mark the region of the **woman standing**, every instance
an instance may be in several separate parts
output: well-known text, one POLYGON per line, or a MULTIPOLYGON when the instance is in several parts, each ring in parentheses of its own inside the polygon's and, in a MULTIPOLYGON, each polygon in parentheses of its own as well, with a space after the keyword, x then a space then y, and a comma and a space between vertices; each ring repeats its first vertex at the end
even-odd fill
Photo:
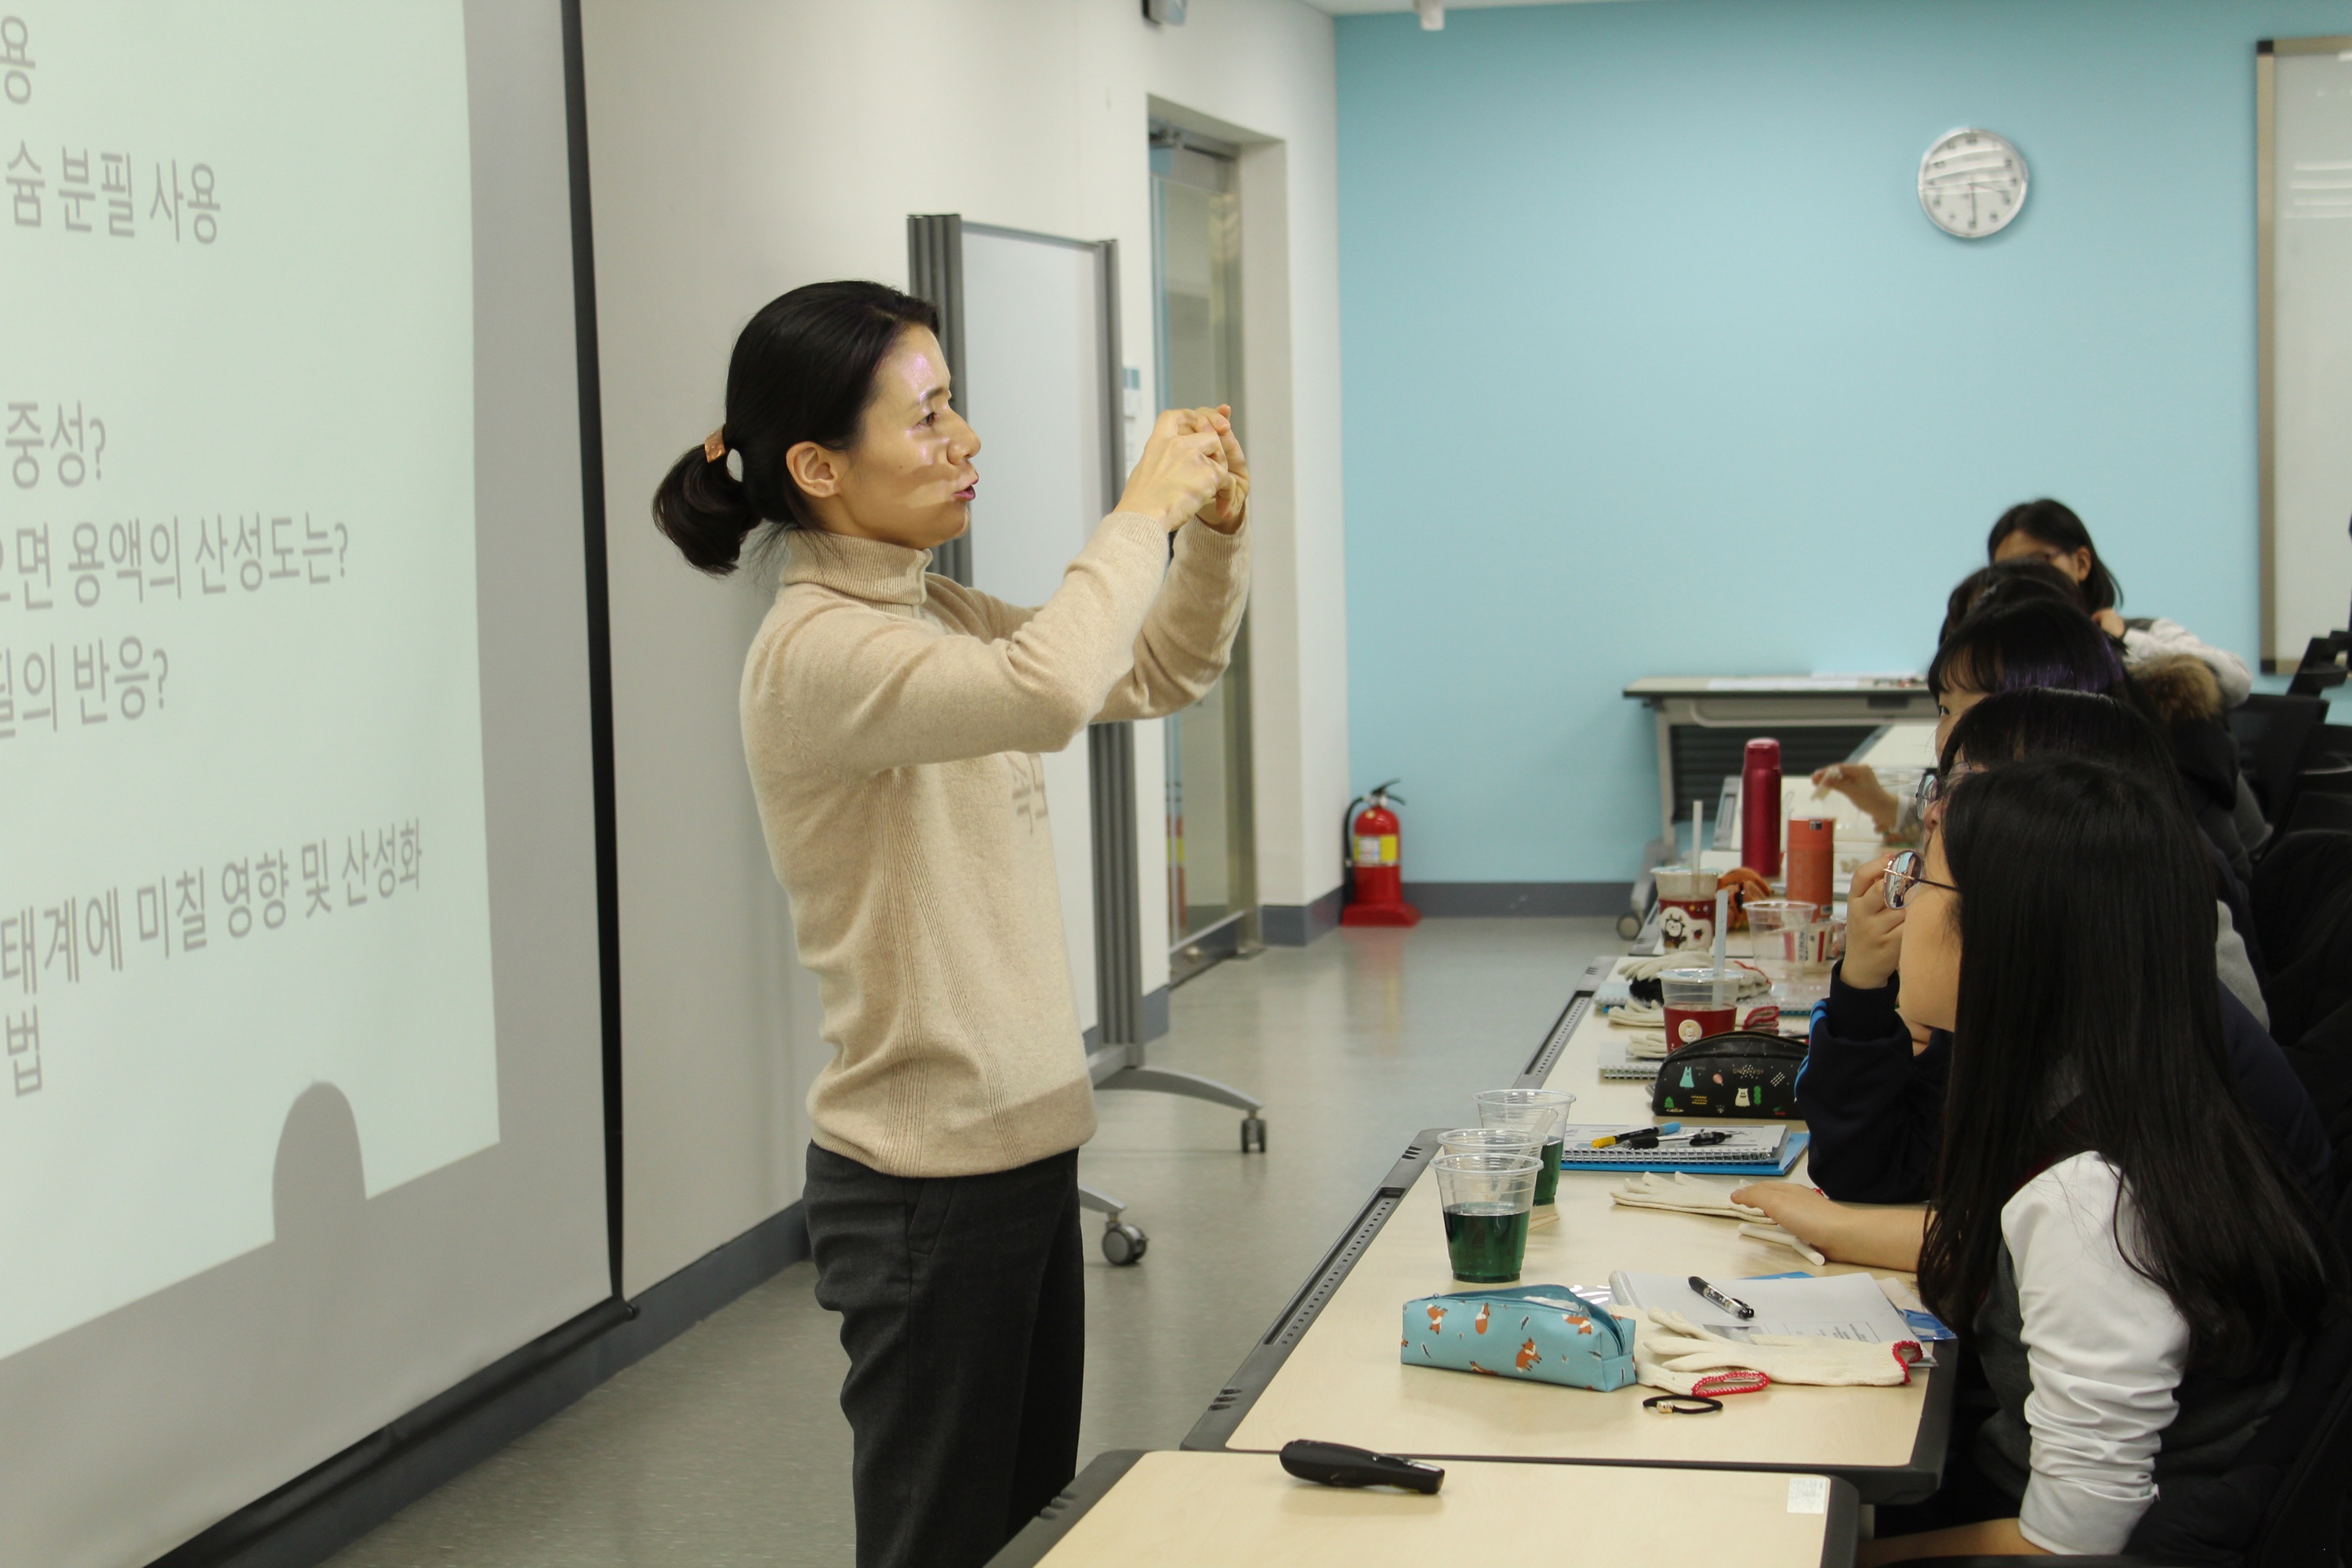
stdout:
POLYGON ((1092 1094, 1070 984, 1039 752, 1061 750, 1094 721, 1163 716, 1200 699, 1223 670, 1246 596, 1248 472, 1224 409, 1162 414, 1121 499, 1042 607, 1017 608, 927 572, 930 552, 968 527, 981 438, 954 410, 933 307, 879 284, 835 281, 795 289, 760 310, 738 339, 729 368, 725 425, 680 459, 655 496, 655 519, 695 566, 723 575, 761 529, 782 542, 782 585, 748 655, 740 696, 745 746, 773 868, 791 898, 800 961, 818 977, 833 1058, 811 1089, 805 1204, 822 1304, 842 1313, 860 1567, 982 1563, 1074 1476, 1085 1355, 1076 1151, 1096 1130, 1092 1094))

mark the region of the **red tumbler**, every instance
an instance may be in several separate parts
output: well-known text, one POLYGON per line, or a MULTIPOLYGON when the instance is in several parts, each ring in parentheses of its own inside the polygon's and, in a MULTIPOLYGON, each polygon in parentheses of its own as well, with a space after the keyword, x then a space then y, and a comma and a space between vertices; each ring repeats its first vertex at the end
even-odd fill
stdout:
POLYGON ((1780 742, 1776 739, 1758 738, 1746 742, 1742 777, 1740 863, 1769 879, 1780 876, 1781 861, 1780 827, 1781 776, 1780 742))

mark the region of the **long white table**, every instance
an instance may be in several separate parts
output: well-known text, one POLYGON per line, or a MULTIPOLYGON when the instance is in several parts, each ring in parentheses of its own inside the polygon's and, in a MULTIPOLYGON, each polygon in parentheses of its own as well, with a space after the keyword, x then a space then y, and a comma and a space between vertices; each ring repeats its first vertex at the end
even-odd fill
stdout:
POLYGON ((1289 1477, 1272 1456, 1125 1450, 1105 1453, 991 1563, 991 1568, 1422 1568, 1446 1563, 1705 1563, 1750 1568, 1846 1568, 1856 1553, 1857 1498, 1850 1485, 1819 1477, 1735 1472, 1707 1477, 1704 1506, 1695 1507, 1686 1471, 1453 1462, 1437 1494, 1328 1488, 1289 1477))
MULTIPOLYGON (((1665 1418, 1642 1409, 1648 1387, 1603 1394, 1403 1365, 1397 1352, 1403 1302, 1463 1288, 1452 1279, 1433 1181, 1423 1181, 1440 1129, 1415 1138, 1349 1228, 1184 1441, 1186 1449, 1269 1452, 1303 1436, 1414 1456, 1822 1472, 1850 1480, 1867 1502, 1924 1499, 1939 1481, 1949 1417, 1951 1371, 1921 1372, 1901 1388, 1777 1387, 1728 1400, 1720 1415, 1665 1418)), ((1693 1272, 1732 1279, 1805 1267, 1787 1249, 1743 1237, 1722 1219, 1613 1206, 1606 1193, 1617 1177, 1609 1172, 1563 1171, 1554 1223, 1530 1231, 1523 1281, 1604 1287, 1612 1269, 1693 1272)), ((1611 1029, 1591 1006, 1591 992, 1610 973, 1613 959, 1591 968, 1518 1081, 1572 1089, 1577 1121, 1632 1124, 1651 1120, 1645 1084, 1601 1080, 1597 1058, 1611 1029)))

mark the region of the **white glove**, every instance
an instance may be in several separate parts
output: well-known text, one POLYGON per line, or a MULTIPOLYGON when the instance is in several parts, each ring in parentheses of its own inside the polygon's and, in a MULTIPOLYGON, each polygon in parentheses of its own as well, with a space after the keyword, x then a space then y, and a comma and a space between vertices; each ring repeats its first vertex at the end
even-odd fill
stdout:
POLYGON ((1678 1312, 1650 1312, 1646 1327, 1636 1334, 1637 1377, 1643 1383, 1678 1393, 1742 1392, 1746 1389, 1726 1388, 1713 1376, 1736 1368, 1759 1373, 1770 1382, 1836 1386, 1906 1384, 1912 1366, 1922 1355, 1917 1342, 1871 1343, 1824 1337, 1759 1334, 1737 1342, 1696 1325, 1678 1312))

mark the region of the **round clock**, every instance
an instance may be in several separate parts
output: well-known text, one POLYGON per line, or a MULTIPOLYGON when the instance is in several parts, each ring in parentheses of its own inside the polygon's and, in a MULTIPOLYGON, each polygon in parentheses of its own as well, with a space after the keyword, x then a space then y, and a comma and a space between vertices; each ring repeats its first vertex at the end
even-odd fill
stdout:
POLYGON ((2028 170, 2022 154, 2004 137, 1982 129, 1964 128, 1947 132, 1931 145, 1921 161, 1917 179, 1918 199, 1927 217, 1946 232, 1963 238, 1981 238, 2003 229, 2021 210, 2028 187, 2028 170))

